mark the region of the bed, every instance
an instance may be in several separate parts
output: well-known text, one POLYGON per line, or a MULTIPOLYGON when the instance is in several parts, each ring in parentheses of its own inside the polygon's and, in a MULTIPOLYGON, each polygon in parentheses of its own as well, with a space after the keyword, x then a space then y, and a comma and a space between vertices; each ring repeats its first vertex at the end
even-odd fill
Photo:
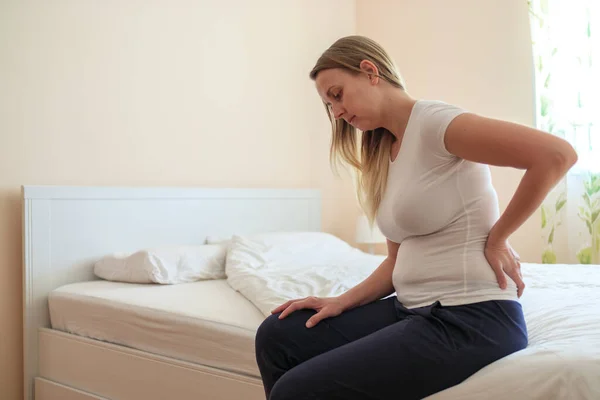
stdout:
MULTIPOLYGON (((130 251, 165 244, 198 244, 210 237, 229 237, 233 234, 249 235, 266 232, 306 231, 319 232, 321 228, 321 200, 318 190, 299 189, 123 188, 28 186, 23 188, 24 220, 24 296, 25 391, 27 399, 138 399, 265 399, 254 357, 254 334, 271 305, 280 301, 277 285, 267 282, 264 290, 248 284, 235 288, 225 278, 170 285, 140 284, 103 281, 94 276, 92 265, 101 257, 115 251, 130 251), (275 292, 266 297, 253 297, 270 290, 275 292)), ((531 346, 483 369, 461 384, 432 396, 426 400, 514 399, 577 400, 600 398, 600 266, 523 264, 523 274, 528 287, 522 300, 529 329, 531 346)), ((368 256, 358 251, 342 262, 344 268, 328 277, 330 283, 344 280, 347 275, 369 262, 368 256)), ((364 268, 346 287, 361 279, 369 272, 364 268)), ((259 278, 287 280, 285 273, 259 278)))

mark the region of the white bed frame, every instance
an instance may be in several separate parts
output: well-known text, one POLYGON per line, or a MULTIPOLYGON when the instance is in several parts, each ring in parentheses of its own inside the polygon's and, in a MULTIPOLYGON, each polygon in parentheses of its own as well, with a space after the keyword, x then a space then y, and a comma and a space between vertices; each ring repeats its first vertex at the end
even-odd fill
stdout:
POLYGON ((34 186, 23 186, 23 248, 24 266, 23 281, 24 303, 24 385, 25 399, 47 400, 120 399, 220 399, 265 399, 260 378, 232 373, 207 366, 185 362, 54 330, 50 325, 47 302, 49 291, 66 284, 97 279, 93 274, 93 263, 102 256, 116 251, 133 251, 158 245, 173 244, 179 245, 204 243, 207 236, 228 236, 234 233, 245 234, 274 231, 321 231, 321 196, 317 189, 158 188, 34 186))

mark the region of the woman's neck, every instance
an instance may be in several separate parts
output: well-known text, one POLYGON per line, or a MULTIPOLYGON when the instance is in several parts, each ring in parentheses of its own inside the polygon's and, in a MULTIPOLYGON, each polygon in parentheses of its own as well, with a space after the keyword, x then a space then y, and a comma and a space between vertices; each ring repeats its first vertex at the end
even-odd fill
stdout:
POLYGON ((381 112, 381 126, 385 128, 393 134, 397 140, 402 140, 408 122, 414 105, 416 103, 416 99, 414 99, 403 90, 396 88, 391 88, 386 95, 385 95, 381 112))

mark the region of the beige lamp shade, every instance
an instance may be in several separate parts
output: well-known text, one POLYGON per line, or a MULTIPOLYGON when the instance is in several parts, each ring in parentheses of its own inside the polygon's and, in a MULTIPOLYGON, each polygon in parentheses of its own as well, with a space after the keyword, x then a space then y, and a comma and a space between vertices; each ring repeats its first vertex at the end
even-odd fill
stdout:
POLYGON ((355 239, 355 243, 364 243, 369 244, 382 243, 386 242, 386 238, 380 231, 376 224, 374 224, 372 230, 367 219, 366 215, 362 215, 357 218, 356 226, 355 239))

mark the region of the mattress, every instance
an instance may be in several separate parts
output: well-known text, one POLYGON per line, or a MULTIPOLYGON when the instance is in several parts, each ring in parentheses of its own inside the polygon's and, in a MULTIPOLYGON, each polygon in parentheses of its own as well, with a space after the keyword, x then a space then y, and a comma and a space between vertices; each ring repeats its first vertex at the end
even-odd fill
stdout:
POLYGON ((254 345, 255 332, 265 318, 258 309, 244 297, 229 286, 225 280, 214 280, 172 285, 139 284, 123 283, 98 280, 67 285, 53 290, 49 296, 49 309, 52 328, 82 336, 125 346, 172 358, 256 377, 260 376, 255 360, 254 345))

